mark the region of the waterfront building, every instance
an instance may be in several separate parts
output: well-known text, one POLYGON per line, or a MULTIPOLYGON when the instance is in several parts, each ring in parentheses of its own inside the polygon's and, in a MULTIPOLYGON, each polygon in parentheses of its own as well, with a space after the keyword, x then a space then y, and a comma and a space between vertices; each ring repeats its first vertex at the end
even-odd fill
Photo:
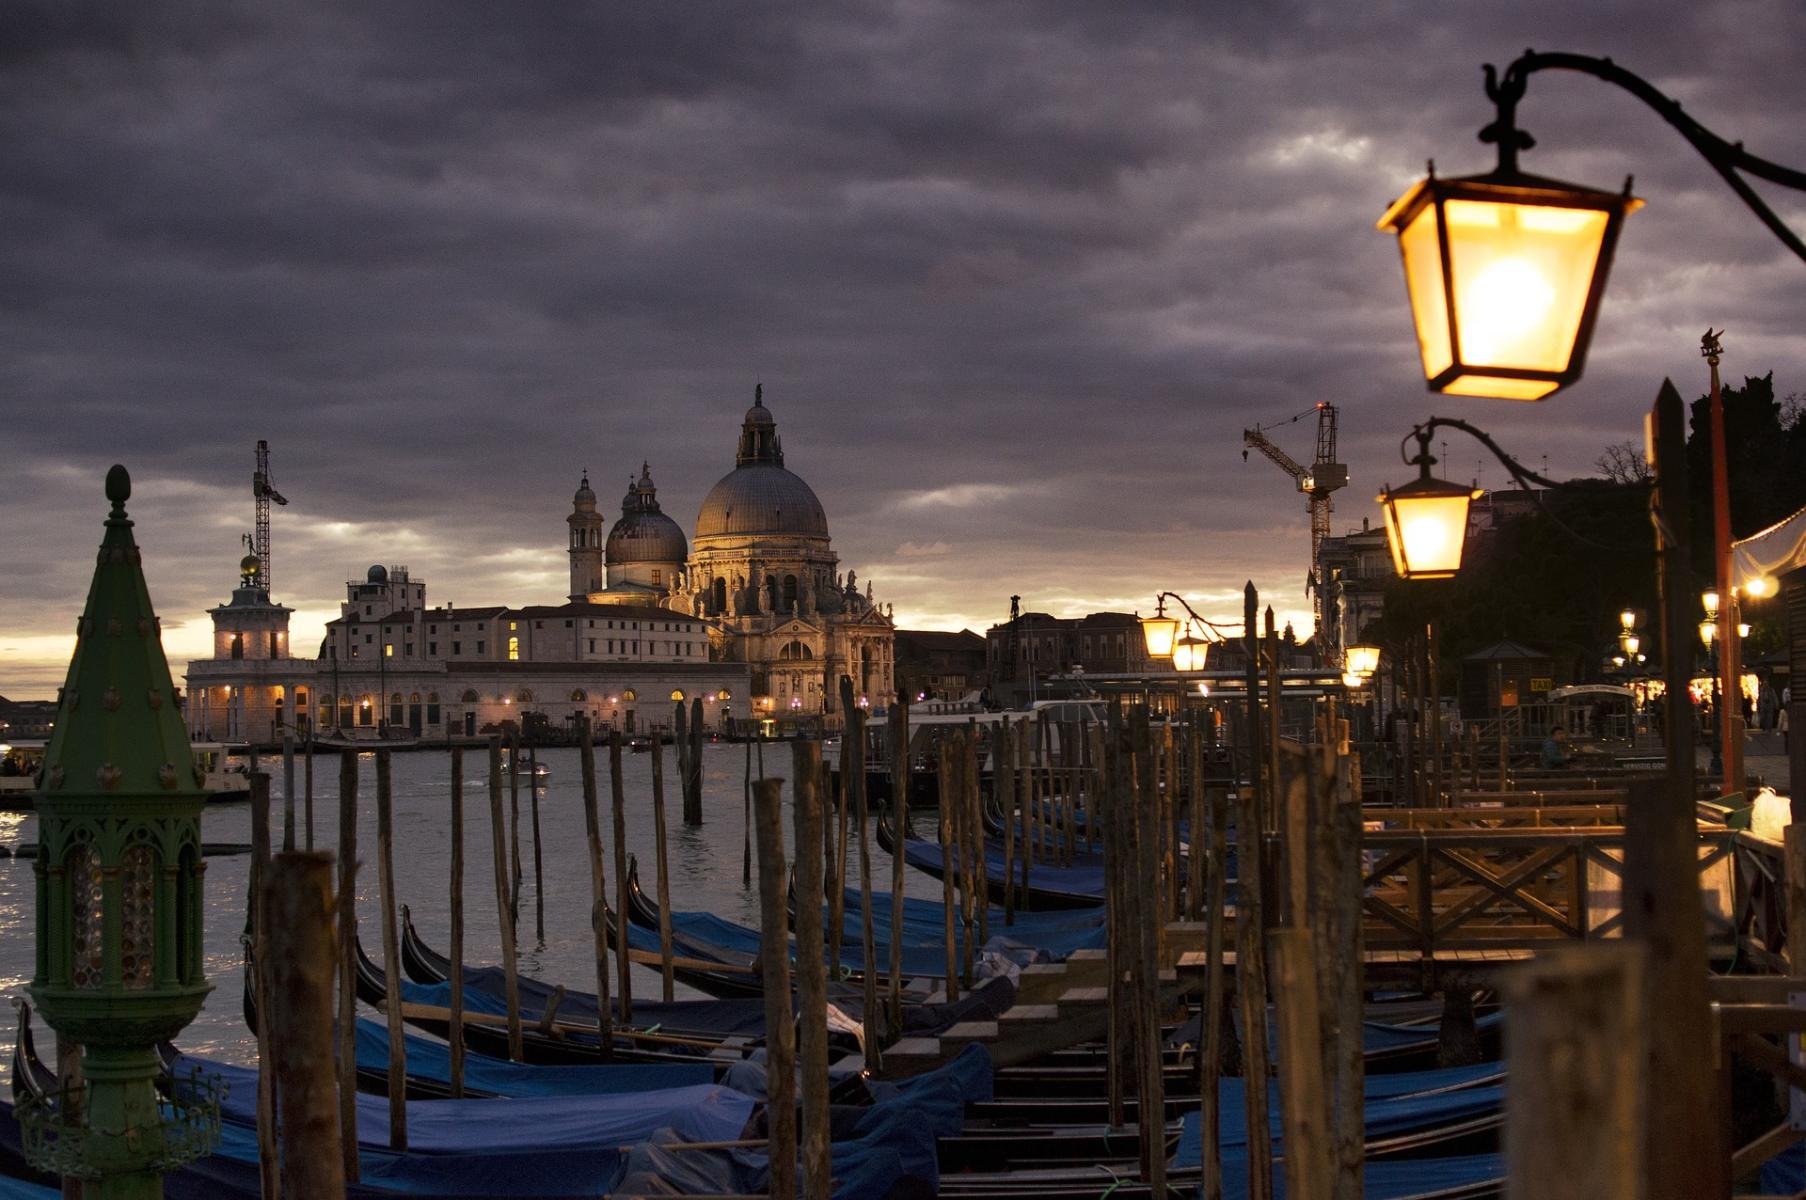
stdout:
POLYGON ((956 701, 987 690, 989 685, 987 640, 968 629, 956 632, 932 630, 896 630, 895 635, 897 684, 899 691, 912 701, 941 700, 956 701))
POLYGON ((188 664, 189 726, 198 737, 271 741, 287 727, 347 738, 470 736, 508 724, 542 723, 567 732, 582 713, 596 726, 629 732, 671 725, 675 702, 703 699, 705 727, 714 730, 749 714, 745 666, 711 660, 707 624, 656 606, 578 602, 541 606, 427 607, 425 584, 403 567, 374 565, 362 580, 349 581, 339 617, 328 623, 318 658, 286 657, 288 609, 272 603, 248 570, 231 603, 215 609, 215 657, 188 664))
POLYGON ((213 610, 214 656, 188 664, 189 724, 196 737, 269 741, 288 728, 361 738, 474 734, 512 722, 568 727, 583 713, 598 726, 633 730, 670 725, 675 701, 703 698, 706 728, 753 716, 779 724, 837 721, 840 680, 851 680, 857 704, 882 708, 896 690, 892 613, 852 571, 840 572, 823 507, 807 483, 785 467, 781 442, 760 388, 742 423, 733 469, 704 497, 691 539, 661 508, 648 463, 629 484, 618 519, 608 528, 586 471, 566 517, 570 584, 565 603, 539 606, 428 607, 425 584, 402 566, 371 566, 364 579, 347 581, 345 598, 314 659, 294 658, 288 644, 289 609, 273 601, 248 556, 230 602, 213 610))
POLYGON ((1318 558, 1328 590, 1327 611, 1335 627, 1325 632, 1321 641, 1338 648, 1364 643, 1363 632, 1384 614, 1384 593, 1396 574, 1384 529, 1374 529, 1364 517, 1361 529, 1323 539, 1318 558))

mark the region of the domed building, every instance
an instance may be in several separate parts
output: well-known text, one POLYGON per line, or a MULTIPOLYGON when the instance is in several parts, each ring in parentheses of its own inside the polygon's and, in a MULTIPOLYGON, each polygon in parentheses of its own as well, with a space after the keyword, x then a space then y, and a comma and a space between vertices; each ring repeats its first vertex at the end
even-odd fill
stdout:
POLYGON ((723 657, 750 665, 755 712, 779 719, 837 712, 841 678, 850 679, 858 702, 886 706, 894 689, 894 626, 888 611, 874 601, 869 583, 862 594, 853 571, 840 574, 823 507, 808 483, 786 468, 782 443, 760 387, 742 422, 734 468, 709 491, 699 511, 682 585, 670 606, 713 621, 723 657))
POLYGON ((609 533, 599 562, 593 550, 601 523, 585 476, 570 516, 572 599, 598 603, 653 603, 709 622, 715 659, 750 666, 754 714, 782 720, 837 712, 841 677, 851 680, 856 698, 876 707, 886 704, 894 688, 894 642, 891 615, 874 600, 869 584, 861 594, 854 571, 840 573, 822 504, 807 482, 787 468, 773 415, 763 404, 761 386, 743 420, 733 467, 705 496, 689 543, 678 525, 660 510, 648 468, 629 489, 620 519, 609 533), (587 585, 603 574, 608 582, 602 590, 587 585))

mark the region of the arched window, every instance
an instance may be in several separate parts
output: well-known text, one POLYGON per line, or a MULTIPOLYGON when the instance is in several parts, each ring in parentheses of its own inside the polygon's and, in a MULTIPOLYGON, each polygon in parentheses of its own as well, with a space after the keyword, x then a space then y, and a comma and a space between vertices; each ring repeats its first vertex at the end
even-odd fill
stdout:
POLYGON ((625 688, 621 694, 621 699, 629 702, 637 700, 637 693, 635 689, 631 688, 625 688))
POLYGON ((243 635, 239 633, 234 633, 230 643, 230 657, 233 659, 242 659, 244 655, 243 635))
POLYGON ((724 613, 727 607, 727 587, 725 577, 716 577, 713 581, 711 586, 710 609, 716 613, 724 613))
POLYGON ((461 696, 461 700, 465 703, 474 703, 479 702, 480 698, 479 693, 474 689, 466 689, 461 696))
POLYGON ((812 652, 808 646, 799 640, 794 640, 781 647, 779 656, 781 660, 807 660, 812 659, 812 652))
POLYGON ((798 581, 795 574, 787 574, 783 581, 783 604, 788 609, 794 609, 797 600, 798 590, 798 581))
POLYGON ((534 693, 529 689, 521 689, 515 697, 518 703, 531 703, 534 699, 534 693))
POLYGON ((419 692, 414 692, 409 695, 408 699, 410 703, 417 703, 421 702, 421 696, 419 692))
POLYGON ((580 703, 587 700, 587 692, 583 689, 579 688, 573 690, 570 695, 570 701, 580 703))
POLYGON ((720 701, 726 701, 732 699, 732 694, 730 689, 723 688, 717 692, 716 699, 720 701))
POLYGON ((681 688, 672 690, 669 698, 673 701, 681 702, 686 698, 683 690, 681 688))

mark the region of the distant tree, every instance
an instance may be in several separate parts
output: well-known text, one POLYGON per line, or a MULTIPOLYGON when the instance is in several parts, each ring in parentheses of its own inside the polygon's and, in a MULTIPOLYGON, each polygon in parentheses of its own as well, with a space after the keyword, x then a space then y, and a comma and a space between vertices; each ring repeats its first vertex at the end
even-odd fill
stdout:
POLYGON ((1647 484, 1653 479, 1653 472, 1642 449, 1634 441, 1627 440, 1606 447, 1595 463, 1602 477, 1614 483, 1627 484, 1647 484))

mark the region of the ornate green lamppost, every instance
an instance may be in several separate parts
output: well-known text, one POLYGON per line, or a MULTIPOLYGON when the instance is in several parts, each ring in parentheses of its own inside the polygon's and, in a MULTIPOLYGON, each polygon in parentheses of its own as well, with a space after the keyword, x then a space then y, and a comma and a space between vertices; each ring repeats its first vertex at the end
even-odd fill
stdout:
POLYGON ((203 975, 200 828, 204 779, 193 760, 124 503, 130 496, 129 474, 115 465, 107 475, 105 492, 112 505, 35 799, 39 822, 39 856, 36 861, 36 962, 30 993, 49 1026, 83 1046, 80 1117, 21 1107, 27 1154, 40 1169, 86 1180, 89 1200, 155 1200, 162 1195, 161 1172, 206 1153, 218 1138, 218 1102, 207 1086, 186 1089, 180 1101, 160 1099, 156 1083, 161 1067, 156 1047, 193 1021, 210 986, 203 975))

